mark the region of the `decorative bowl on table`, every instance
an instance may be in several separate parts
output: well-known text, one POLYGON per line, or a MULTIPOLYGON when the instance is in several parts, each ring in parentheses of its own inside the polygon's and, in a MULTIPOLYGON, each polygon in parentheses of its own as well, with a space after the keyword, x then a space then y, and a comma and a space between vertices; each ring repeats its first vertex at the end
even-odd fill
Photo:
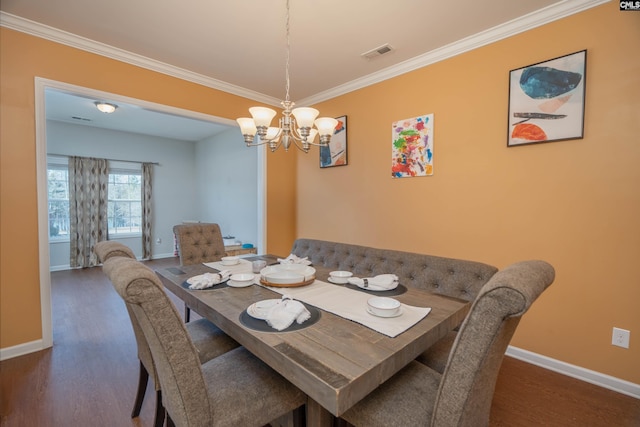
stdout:
POLYGON ((263 268, 260 272, 260 281, 264 286, 283 287, 294 287, 307 285, 312 283, 315 279, 315 268, 308 266, 297 264, 277 264, 263 268))
POLYGON ((231 287, 245 287, 249 286, 253 284, 255 278, 255 274, 246 273, 241 274, 232 274, 229 279, 227 285, 231 287))
POLYGON ((353 273, 352 273, 348 271, 333 271, 329 273, 329 281, 336 284, 344 284, 348 283, 348 279, 353 276, 353 273))
POLYGON ((222 257, 221 260, 222 265, 227 266, 235 265, 239 263, 239 257, 237 256, 224 256, 226 257, 222 257))
POLYGON ((401 312, 401 305, 399 301, 392 298, 386 297, 373 297, 367 300, 367 311, 371 314, 381 317, 393 317, 398 316, 401 312))

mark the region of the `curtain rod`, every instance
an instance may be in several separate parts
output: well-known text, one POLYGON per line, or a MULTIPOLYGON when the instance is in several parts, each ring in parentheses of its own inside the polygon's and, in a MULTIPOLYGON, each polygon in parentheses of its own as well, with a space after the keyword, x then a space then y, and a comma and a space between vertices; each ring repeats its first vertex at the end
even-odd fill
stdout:
MULTIPOLYGON (((154 165, 160 165, 160 163, 158 162, 147 162, 128 160, 114 159, 110 159, 108 158, 104 160, 119 162, 136 163, 141 164, 146 163, 154 165)), ((47 153, 47 156, 62 157, 68 157, 66 158, 72 157, 71 155, 67 155, 51 153, 47 153)))

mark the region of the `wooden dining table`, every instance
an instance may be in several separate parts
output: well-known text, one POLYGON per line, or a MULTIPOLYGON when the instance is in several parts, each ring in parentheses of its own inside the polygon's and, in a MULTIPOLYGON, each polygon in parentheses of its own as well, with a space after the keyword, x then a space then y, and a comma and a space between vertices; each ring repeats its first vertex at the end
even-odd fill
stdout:
MULTIPOLYGON (((360 324, 319 309, 319 318, 313 324, 294 331, 258 330, 247 327, 241 320, 241 316, 252 303, 267 299, 280 298, 280 294, 257 284, 242 288, 218 286, 212 289, 190 290, 185 282, 189 277, 218 271, 202 264, 160 269, 156 271, 166 288, 186 303, 192 310, 213 323, 301 390, 308 396, 307 426, 332 426, 334 417, 342 414, 462 322, 470 307, 469 302, 435 294, 416 288, 407 288, 407 292, 393 297, 403 303, 419 307, 431 307, 429 314, 409 329, 394 338, 384 335, 360 324)), ((275 261, 275 257, 267 255, 248 258, 265 260, 269 263, 275 261)), ((327 272, 318 270, 317 278, 325 281, 327 272)))

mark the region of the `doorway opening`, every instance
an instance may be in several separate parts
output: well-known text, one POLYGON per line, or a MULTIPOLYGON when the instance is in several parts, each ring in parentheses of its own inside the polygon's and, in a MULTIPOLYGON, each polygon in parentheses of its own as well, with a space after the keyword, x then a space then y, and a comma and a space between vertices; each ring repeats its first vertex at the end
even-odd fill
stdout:
MULTIPOLYGON (((48 150, 47 141, 47 121, 49 116, 47 101, 49 95, 68 101, 76 98, 92 105, 94 100, 107 100, 117 104, 130 107, 138 113, 148 116, 159 115, 164 119, 173 118, 196 124, 200 123, 204 126, 218 126, 222 129, 230 129, 237 128, 235 121, 218 117, 109 93, 36 77, 35 88, 36 158, 37 176, 38 217, 39 254, 39 269, 42 323, 42 349, 53 346, 53 331, 51 309, 51 280, 50 275, 51 267, 49 237, 47 159, 48 150)), ((256 186, 257 204, 255 221, 257 233, 256 244, 257 248, 264 248, 266 244, 266 208, 265 204, 266 180, 266 158, 264 150, 257 150, 256 168, 257 172, 256 186)), ((126 127, 110 129, 128 132, 138 132, 126 127)), ((129 125, 136 124, 134 118, 129 125)), ((170 137, 178 139, 174 134, 170 137)))

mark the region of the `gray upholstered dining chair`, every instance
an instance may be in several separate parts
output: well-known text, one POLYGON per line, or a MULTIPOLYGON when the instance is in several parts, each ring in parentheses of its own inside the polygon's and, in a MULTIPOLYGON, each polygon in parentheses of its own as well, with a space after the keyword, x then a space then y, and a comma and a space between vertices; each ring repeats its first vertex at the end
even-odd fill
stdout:
MULTIPOLYGON (((222 257, 226 255, 223 239, 219 225, 214 223, 185 223, 173 226, 173 231, 177 241, 179 258, 181 265, 192 265, 207 262, 219 261, 222 257)), ((190 322, 190 309, 185 303, 185 308, 184 317, 186 322, 190 322)))
POLYGON ((168 415, 167 426, 262 426, 277 418, 303 407, 307 396, 241 346, 205 363, 201 364, 195 347, 180 316, 164 291, 158 277, 145 266, 132 260, 120 257, 107 260, 103 268, 112 281, 116 290, 131 308, 149 344, 163 392, 163 400, 168 415))
MULTIPOLYGON (((139 416, 150 376, 153 381, 156 392, 156 402, 154 426, 160 427, 164 424, 165 410, 162 401, 162 393, 160 384, 149 346, 137 320, 132 312, 129 304, 125 304, 135 336, 139 361, 139 378, 137 391, 133 409, 131 415, 132 419, 139 416)), ((237 342, 229 337, 213 324, 205 319, 201 319, 187 324, 187 330, 197 350, 201 363, 205 362, 239 346, 237 342)), ((102 241, 95 245, 94 250, 99 260, 103 263, 112 258, 121 257, 135 260, 136 258, 132 250, 122 243, 115 241, 102 241)))
POLYGON ((351 425, 372 427, 396 425, 409 426, 466 426, 475 427, 488 425, 492 399, 499 370, 507 347, 522 316, 541 293, 553 282, 555 275, 553 267, 544 261, 524 261, 512 265, 498 272, 483 287, 462 324, 455 340, 443 375, 416 361, 412 362, 341 416, 351 425))

